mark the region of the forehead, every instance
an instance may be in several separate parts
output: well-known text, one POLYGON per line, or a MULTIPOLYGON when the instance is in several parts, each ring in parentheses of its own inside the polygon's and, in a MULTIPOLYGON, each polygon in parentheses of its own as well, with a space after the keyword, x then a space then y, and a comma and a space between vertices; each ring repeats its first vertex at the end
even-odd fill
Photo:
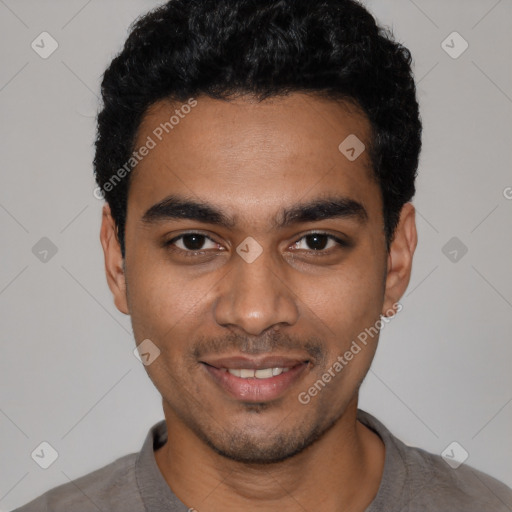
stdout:
POLYGON ((179 194, 216 204, 234 218, 258 219, 268 214, 269 219, 285 206, 335 193, 341 194, 363 204, 369 213, 380 214, 380 190, 374 178, 368 151, 364 150, 354 161, 347 157, 345 140, 358 151, 369 143, 370 125, 366 117, 354 106, 297 93, 285 97, 273 98, 259 102, 249 96, 230 101, 217 100, 207 97, 197 97, 194 102, 172 103, 165 100, 157 102, 146 113, 137 133, 135 149, 144 145, 153 146, 132 172, 127 209, 140 217, 151 206, 171 194, 179 194))

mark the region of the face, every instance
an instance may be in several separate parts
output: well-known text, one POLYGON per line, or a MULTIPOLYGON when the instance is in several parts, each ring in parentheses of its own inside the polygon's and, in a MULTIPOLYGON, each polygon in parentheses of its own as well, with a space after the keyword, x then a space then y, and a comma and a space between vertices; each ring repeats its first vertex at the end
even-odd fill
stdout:
POLYGON ((370 127, 365 117, 354 107, 297 93, 259 103, 245 97, 229 102, 200 97, 191 109, 161 101, 149 109, 140 127, 135 147, 139 148, 151 140, 155 143, 131 176, 126 221, 126 257, 123 263, 109 211, 105 206, 101 238, 105 252, 107 276, 117 307, 131 317, 137 345, 146 339, 161 352, 145 369, 163 398, 168 428, 179 428, 228 458, 246 462, 271 462, 286 459, 310 445, 338 421, 353 400, 374 356, 378 335, 371 337, 349 361, 344 355, 362 332, 371 327, 400 297, 408 283, 415 242, 414 220, 410 205, 404 209, 397 235, 389 254, 386 250, 380 188, 373 178, 370 161, 366 150, 355 160, 347 158, 337 147, 351 134, 367 145, 370 127), (166 131, 161 129, 177 109, 180 114, 166 131))

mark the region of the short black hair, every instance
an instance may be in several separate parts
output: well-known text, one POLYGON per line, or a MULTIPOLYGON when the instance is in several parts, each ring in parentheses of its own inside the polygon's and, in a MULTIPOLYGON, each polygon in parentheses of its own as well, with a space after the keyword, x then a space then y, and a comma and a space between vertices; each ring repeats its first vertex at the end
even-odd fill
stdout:
POLYGON ((224 100, 248 93, 259 100, 300 91, 335 100, 349 101, 361 108, 371 124, 371 140, 368 149, 374 174, 382 192, 384 227, 388 251, 398 222, 401 209, 414 195, 422 129, 409 50, 396 41, 388 28, 378 26, 373 16, 356 0, 171 0, 133 21, 123 49, 112 61, 102 77, 101 92, 103 104, 98 116, 98 130, 95 144, 94 173, 100 192, 110 206, 124 259, 125 253, 125 230, 128 190, 131 174, 118 172, 132 157, 137 132, 144 115, 152 104, 163 99, 180 102, 203 96, 224 100))

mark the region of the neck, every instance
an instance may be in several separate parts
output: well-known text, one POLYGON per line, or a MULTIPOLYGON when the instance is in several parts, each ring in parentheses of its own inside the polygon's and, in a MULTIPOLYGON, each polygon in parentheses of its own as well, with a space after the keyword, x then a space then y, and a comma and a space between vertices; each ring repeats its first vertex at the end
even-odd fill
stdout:
POLYGON ((157 464, 166 481, 178 498, 188 506, 202 512, 214 512, 278 510, 285 512, 321 509, 325 512, 349 509, 354 511, 364 511, 377 494, 383 472, 385 449, 382 441, 375 433, 356 420, 357 408, 356 396, 339 420, 323 437, 302 452, 287 460, 274 464, 247 465, 224 458, 216 453, 193 434, 164 406, 169 441, 154 453, 157 464))

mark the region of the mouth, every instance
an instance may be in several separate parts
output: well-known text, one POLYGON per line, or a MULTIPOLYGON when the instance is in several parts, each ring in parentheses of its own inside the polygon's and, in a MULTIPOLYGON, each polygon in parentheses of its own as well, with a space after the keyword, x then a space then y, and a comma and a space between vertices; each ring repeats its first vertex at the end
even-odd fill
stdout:
POLYGON ((311 365, 309 360, 292 359, 285 357, 267 357, 259 359, 252 359, 244 357, 231 357, 221 359, 200 361, 205 369, 209 377, 226 393, 237 400, 247 402, 266 402, 277 399, 286 393, 304 374, 311 365))

